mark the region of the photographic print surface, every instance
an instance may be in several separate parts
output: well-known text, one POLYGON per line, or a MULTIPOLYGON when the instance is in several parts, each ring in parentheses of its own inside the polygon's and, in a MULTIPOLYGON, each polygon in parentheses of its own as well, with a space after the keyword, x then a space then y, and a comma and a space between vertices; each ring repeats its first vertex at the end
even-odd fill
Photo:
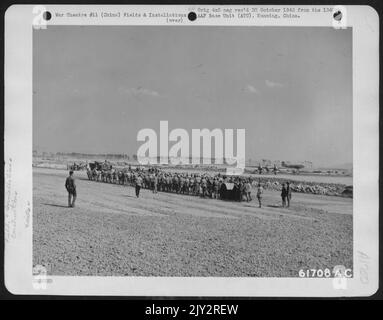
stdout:
POLYGON ((371 296, 377 291, 379 280, 379 31, 379 16, 373 8, 365 6, 133 6, 18 5, 9 7, 5 15, 5 75, 4 276, 6 287, 12 294, 201 297, 334 297, 371 296))
POLYGON ((331 27, 235 27, 213 26, 181 27, 173 26, 49 26, 46 30, 33 30, 33 265, 45 267, 49 275, 228 277, 299 277, 313 269, 333 273, 334 267, 343 266, 352 275, 353 261, 353 142, 352 101, 352 29, 338 30, 331 27), (236 172, 241 159, 245 164, 236 172))

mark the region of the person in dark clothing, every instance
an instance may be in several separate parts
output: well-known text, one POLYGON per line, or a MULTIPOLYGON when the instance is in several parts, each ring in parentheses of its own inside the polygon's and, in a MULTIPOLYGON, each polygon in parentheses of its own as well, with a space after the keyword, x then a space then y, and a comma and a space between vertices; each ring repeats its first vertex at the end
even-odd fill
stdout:
POLYGON ((233 199, 231 200, 240 201, 240 188, 238 183, 236 181, 234 184, 232 195, 233 195, 233 199))
POLYGON ((140 190, 142 186, 143 180, 141 176, 138 176, 136 180, 135 191, 137 199, 139 196, 140 190))
POLYGON ((285 207, 286 207, 286 205, 287 191, 286 186, 283 182, 282 186, 282 190, 281 194, 282 200, 282 206, 285 207))
POLYGON ((68 193, 68 207, 75 207, 75 203, 77 196, 75 180, 73 177, 73 172, 72 169, 69 173, 69 175, 66 180, 65 186, 68 193))
POLYGON ((287 202, 287 207, 291 206, 290 205, 291 197, 292 197, 292 193, 291 189, 290 184, 291 183, 287 182, 287 186, 286 191, 287 189, 286 193, 287 197, 286 196, 287 202))

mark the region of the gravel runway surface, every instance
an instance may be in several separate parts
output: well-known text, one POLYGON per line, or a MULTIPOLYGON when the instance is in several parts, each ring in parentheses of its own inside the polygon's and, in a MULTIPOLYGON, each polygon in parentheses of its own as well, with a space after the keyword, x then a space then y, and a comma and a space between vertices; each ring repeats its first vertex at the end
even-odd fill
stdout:
POLYGON ((331 268, 340 264, 352 269, 352 199, 337 197, 294 193, 290 209, 281 208, 279 192, 267 191, 263 200, 265 206, 259 210, 257 201, 236 203, 168 193, 154 194, 147 190, 142 190, 140 198, 136 199, 133 187, 108 184, 87 180, 85 172, 75 172, 78 196, 75 208, 67 208, 67 195, 64 185, 67 171, 50 169, 34 168, 33 207, 33 264, 46 266, 49 275, 118 276, 164 276, 297 277, 300 269, 331 268))

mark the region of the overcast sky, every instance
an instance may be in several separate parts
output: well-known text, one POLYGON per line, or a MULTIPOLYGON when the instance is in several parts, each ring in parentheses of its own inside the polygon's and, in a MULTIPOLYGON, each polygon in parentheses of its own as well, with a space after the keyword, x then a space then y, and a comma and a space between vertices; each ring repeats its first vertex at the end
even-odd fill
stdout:
POLYGON ((184 128, 191 134, 191 128, 246 128, 246 158, 297 161, 309 160, 318 165, 328 165, 352 162, 352 31, 318 27, 194 27, 130 26, 112 27, 48 26, 47 30, 34 30, 33 46, 34 60, 33 140, 34 150, 94 153, 136 153, 140 143, 136 141, 137 132, 143 128, 152 128, 159 132, 159 120, 169 120, 169 129, 184 128))

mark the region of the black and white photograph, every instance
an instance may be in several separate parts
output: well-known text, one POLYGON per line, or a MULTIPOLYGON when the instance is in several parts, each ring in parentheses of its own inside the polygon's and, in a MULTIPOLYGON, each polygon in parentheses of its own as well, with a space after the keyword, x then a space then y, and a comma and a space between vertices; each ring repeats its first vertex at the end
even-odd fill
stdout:
MULTIPOLYGON (((21 206, 23 227, 28 231, 28 264, 35 289, 41 293, 68 278, 104 281, 119 279, 188 281, 187 294, 195 294, 191 281, 196 278, 196 289, 205 281, 223 281, 216 287, 209 282, 207 291, 216 294, 221 287, 234 288, 234 295, 257 294, 250 281, 263 278, 260 292, 277 296, 280 292, 270 293, 276 282, 267 287, 267 278, 309 281, 322 278, 331 295, 355 294, 365 282, 369 289, 375 283, 377 230, 371 227, 377 217, 377 153, 367 154, 377 140, 377 119, 375 113, 375 72, 364 85, 360 64, 369 62, 360 52, 368 51, 368 44, 362 45, 357 11, 338 11, 333 14, 326 8, 245 7, 242 11, 237 7, 194 7, 195 16, 188 15, 189 9, 162 8, 156 16, 156 7, 136 9, 132 6, 96 9, 61 6, 42 13, 45 25, 31 30, 30 39, 30 107, 25 114, 30 145, 23 161, 30 163, 24 188, 32 190, 25 203, 15 184, 18 161, 12 154, 15 146, 6 148, 5 174, 7 211, 6 240, 9 248, 15 248, 18 234, 12 220, 21 206), (272 19, 292 19, 294 15, 315 15, 312 24, 272 24, 272 19), (212 12, 223 19, 237 17, 238 23, 214 23, 212 12), (347 12, 353 26, 333 27, 343 17, 345 22, 347 12), (243 15, 248 19, 268 19, 266 23, 241 23, 243 15), (160 23, 137 22, 141 18, 159 19, 160 23), (319 14, 331 17, 328 23, 319 23, 319 14), (361 117, 361 101, 365 102, 365 118, 361 117), (116 19, 117 23, 104 23, 105 19, 116 19), (101 24, 88 21, 102 18, 101 24)), ((160 285, 155 289, 166 294, 177 292, 160 285)), ((15 112, 8 111, 7 123, 13 123, 15 112)), ((284 295, 294 283, 290 282, 283 288, 284 295)), ((8 129, 9 142, 13 131, 8 129)))
MULTIPOLYGON (((353 148, 352 142, 352 29, 259 27, 113 27, 53 26, 43 30, 35 30, 33 36, 33 264, 42 265, 53 275, 142 276, 299 277, 299 273, 315 268, 332 270, 339 264, 352 271, 353 148), (234 130, 231 139, 235 156, 239 136, 236 129, 245 129, 245 166, 242 173, 231 175, 225 160, 215 156, 215 146, 230 139, 223 131, 234 130), (137 140, 137 132, 148 127, 155 133, 155 160, 141 165, 136 152, 144 143, 137 140), (160 146, 165 140, 168 152, 177 142, 187 146, 190 156, 186 159, 160 159, 160 146), (201 149, 211 148, 211 162, 201 153, 197 160, 194 155, 192 130, 207 128, 209 139, 201 139, 201 149), (176 142, 168 141, 172 129, 182 128, 189 136, 178 136, 176 142)), ((146 141, 152 142, 150 133, 146 141)))

